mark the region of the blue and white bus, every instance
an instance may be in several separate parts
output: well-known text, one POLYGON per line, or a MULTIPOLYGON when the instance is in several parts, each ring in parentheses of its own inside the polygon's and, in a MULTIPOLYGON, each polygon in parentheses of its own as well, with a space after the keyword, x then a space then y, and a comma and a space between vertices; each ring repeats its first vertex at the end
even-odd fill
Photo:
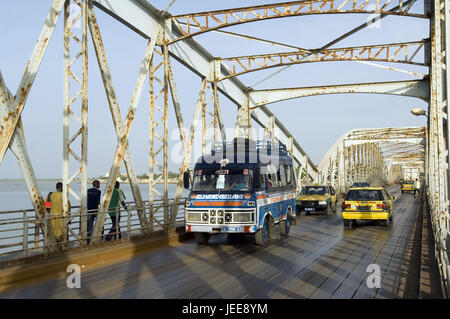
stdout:
POLYGON ((185 226, 186 232, 194 232, 198 243, 207 243, 212 234, 225 233, 253 233, 257 244, 265 245, 269 239, 275 238, 275 227, 279 225, 280 233, 286 236, 289 232, 291 224, 295 222, 296 206, 296 185, 292 159, 283 144, 272 144, 268 142, 257 142, 246 139, 234 139, 232 143, 222 143, 213 145, 211 154, 202 156, 195 164, 193 172, 184 172, 184 186, 191 191, 185 205, 185 226))

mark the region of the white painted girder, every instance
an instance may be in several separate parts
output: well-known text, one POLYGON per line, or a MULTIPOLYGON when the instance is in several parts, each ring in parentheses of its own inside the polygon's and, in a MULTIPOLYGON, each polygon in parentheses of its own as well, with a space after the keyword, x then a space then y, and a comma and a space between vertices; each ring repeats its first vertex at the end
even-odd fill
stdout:
POLYGON ((250 107, 255 108, 260 106, 291 99, 310 96, 330 94, 357 93, 362 93, 385 94, 406 96, 419 98, 425 101, 429 99, 429 82, 427 78, 422 80, 386 82, 354 84, 307 87, 255 90, 249 92, 250 102, 250 107))

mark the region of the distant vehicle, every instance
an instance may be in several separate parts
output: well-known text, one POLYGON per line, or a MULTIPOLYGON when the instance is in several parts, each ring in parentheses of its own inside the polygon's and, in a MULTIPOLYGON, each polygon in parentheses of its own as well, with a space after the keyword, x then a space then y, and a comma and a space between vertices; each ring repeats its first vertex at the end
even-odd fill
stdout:
POLYGON ((332 213, 336 213, 337 196, 335 190, 330 186, 305 186, 296 200, 296 208, 297 212, 305 211, 305 214, 308 215, 312 211, 324 211, 326 215, 331 215, 332 213))
POLYGON ((370 184, 366 182, 357 182, 353 183, 350 187, 350 188, 363 187, 370 187, 370 184))
POLYGON ((392 210, 393 206, 392 201, 397 198, 394 196, 390 196, 384 188, 380 187, 366 187, 362 188, 352 188, 347 193, 342 204, 342 215, 344 226, 351 226, 358 220, 379 220, 383 222, 384 226, 388 226, 389 222, 393 220, 392 210))
POLYGON ((403 183, 401 185, 401 190, 402 194, 407 191, 414 192, 414 181, 406 180, 408 181, 403 181, 403 183))
POLYGON ((241 142, 234 138, 233 142, 214 144, 210 154, 202 156, 196 163, 194 167, 192 183, 188 170, 184 175, 184 187, 191 190, 185 205, 185 224, 186 232, 194 232, 198 243, 207 243, 212 234, 226 233, 230 234, 241 233, 253 234, 257 244, 265 245, 269 238, 275 238, 275 225, 279 225, 280 233, 288 236, 291 224, 295 224, 295 197, 296 185, 292 159, 289 155, 284 144, 273 144, 266 141, 256 142, 244 138, 244 147, 241 142))

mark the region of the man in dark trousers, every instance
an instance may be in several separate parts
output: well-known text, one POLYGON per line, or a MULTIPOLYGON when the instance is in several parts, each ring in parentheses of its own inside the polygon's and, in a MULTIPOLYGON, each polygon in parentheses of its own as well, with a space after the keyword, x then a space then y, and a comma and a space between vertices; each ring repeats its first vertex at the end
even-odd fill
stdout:
POLYGON ((127 206, 124 200, 126 198, 123 192, 120 188, 120 182, 116 180, 111 199, 108 210, 110 216, 112 224, 110 231, 106 237, 107 241, 114 239, 114 240, 118 238, 121 239, 120 224, 120 204, 127 210, 127 206))
MULTIPOLYGON (((90 242, 94 224, 97 216, 98 211, 98 207, 100 203, 101 198, 100 183, 98 180, 94 180, 92 184, 93 186, 92 188, 88 189, 87 194, 87 201, 88 217, 87 232, 88 240, 87 238, 88 244, 90 242)), ((102 237, 103 235, 104 229, 102 229, 102 237)))

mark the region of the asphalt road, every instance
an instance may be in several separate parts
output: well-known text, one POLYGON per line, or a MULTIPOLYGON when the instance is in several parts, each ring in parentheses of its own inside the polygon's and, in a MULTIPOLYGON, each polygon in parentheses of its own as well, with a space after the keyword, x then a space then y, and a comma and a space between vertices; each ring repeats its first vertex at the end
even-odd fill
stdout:
POLYGON ((181 298, 186 299, 209 298, 391 298, 414 297, 409 290, 417 279, 411 277, 413 265, 417 264, 414 258, 414 239, 415 223, 418 217, 419 200, 413 198, 412 194, 401 194, 399 186, 389 188, 390 194, 398 196, 394 203, 394 220, 387 228, 374 222, 360 222, 352 229, 344 228, 339 208, 335 215, 327 216, 316 213, 298 217, 296 226, 292 226, 288 237, 279 235, 265 247, 256 246, 250 238, 239 238, 220 235, 213 237, 208 245, 199 245, 193 240, 138 256, 128 261, 93 270, 81 270, 81 289, 68 289, 65 277, 1 293, 0 298, 181 298), (379 266, 380 288, 369 288, 367 284, 376 273, 366 269, 371 263, 379 266))

